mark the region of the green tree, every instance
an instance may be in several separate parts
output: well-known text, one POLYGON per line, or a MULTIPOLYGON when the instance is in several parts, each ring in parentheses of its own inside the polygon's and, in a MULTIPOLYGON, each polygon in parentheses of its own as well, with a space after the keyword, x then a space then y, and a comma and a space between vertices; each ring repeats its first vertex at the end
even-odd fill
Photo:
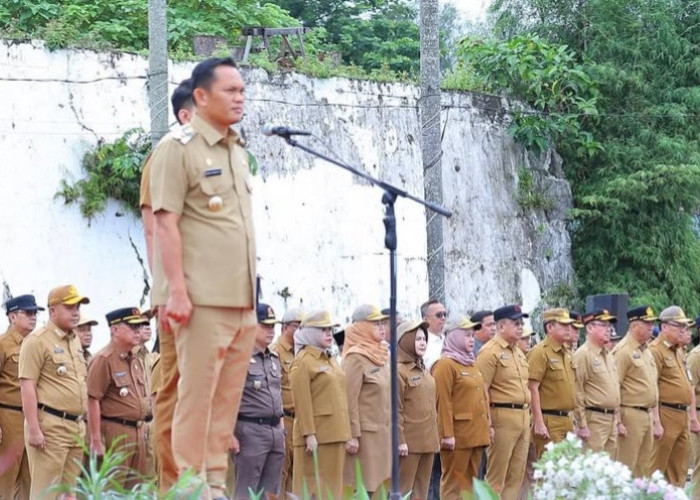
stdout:
MULTIPOLYGON (((573 54, 568 67, 579 66, 600 92, 596 99, 597 119, 590 119, 582 113, 578 130, 602 146, 583 154, 569 135, 546 129, 555 112, 538 107, 539 100, 549 92, 544 88, 532 94, 527 79, 495 82, 493 87, 524 100, 536 110, 534 121, 562 155, 576 204, 571 225, 574 263, 582 295, 621 291, 630 292, 632 302, 648 302, 660 308, 674 302, 696 312, 700 307, 700 245, 697 220, 700 203, 700 10, 699 0, 576 0, 495 0, 496 35, 504 40, 520 36, 537 37, 551 44, 566 44, 573 54)), ((473 85, 490 79, 483 66, 471 64, 472 52, 463 59, 470 77, 463 80, 473 85)), ((508 50, 497 57, 520 65, 532 55, 501 45, 508 50)))

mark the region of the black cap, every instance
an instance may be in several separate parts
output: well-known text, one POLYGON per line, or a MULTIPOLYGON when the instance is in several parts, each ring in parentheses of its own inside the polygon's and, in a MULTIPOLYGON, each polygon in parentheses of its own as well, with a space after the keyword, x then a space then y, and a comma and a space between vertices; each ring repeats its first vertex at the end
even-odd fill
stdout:
POLYGON ((587 312, 583 315, 582 320, 583 324, 586 325, 591 322, 595 320, 608 322, 612 324, 617 323, 617 318, 609 313, 608 309, 600 309, 596 310, 587 312))
POLYGON ((524 318, 528 318, 529 314, 523 313, 520 305, 509 305, 496 309, 493 314, 495 322, 504 319, 509 319, 514 320, 524 318))
POLYGON ((653 309, 647 305, 642 306, 638 307, 628 310, 626 315, 629 322, 639 320, 647 322, 654 322, 659 318, 654 315, 653 309))
POLYGON ((41 311, 46 310, 42 307, 37 306, 35 296, 30 294, 26 294, 9 299, 5 304, 6 312, 8 313, 21 310, 28 311, 41 311))
POLYGON ((494 315, 493 311, 489 310, 481 310, 472 314, 470 318, 473 322, 482 323, 484 318, 488 316, 494 315))
POLYGON ((149 322, 148 318, 136 307, 128 307, 114 310, 104 315, 109 326, 115 325, 120 323, 135 324, 145 324, 149 322))
POLYGON ((345 337, 345 330, 344 328, 333 332, 333 336, 335 341, 338 346, 338 347, 342 347, 344 343, 345 337))
POLYGON ((257 308, 257 322, 263 324, 272 325, 280 322, 276 320, 274 311, 270 305, 263 303, 258 303, 257 308))
POLYGON ((692 326, 699 327, 700 327, 700 316, 697 316, 694 321, 694 325, 692 326))

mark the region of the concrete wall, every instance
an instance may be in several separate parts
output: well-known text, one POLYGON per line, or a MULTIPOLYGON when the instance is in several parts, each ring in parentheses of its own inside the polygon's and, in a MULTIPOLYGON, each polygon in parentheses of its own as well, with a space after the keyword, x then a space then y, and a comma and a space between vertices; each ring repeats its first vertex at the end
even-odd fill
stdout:
MULTIPOLYGON (((339 79, 315 80, 297 74, 269 75, 261 70, 243 70, 247 86, 247 113, 240 127, 261 167, 254 181, 254 206, 263 296, 281 314, 286 306, 327 307, 342 324, 361 301, 388 307, 388 258, 383 246, 381 191, 335 167, 288 146, 280 138, 261 136, 260 129, 264 123, 283 124, 314 131, 319 138, 306 142, 418 195, 422 193, 417 87, 339 79)), ((0 200, 0 280, 4 286, 4 297, 31 292, 43 303, 50 287, 71 282, 94 300, 84 311, 100 319, 110 309, 140 303, 148 277, 140 260, 146 256, 141 224, 115 201, 89 224, 74 205, 65 206, 55 195, 63 179, 75 180, 82 176, 81 157, 101 140, 112 140, 134 126, 148 127, 146 86, 147 60, 133 55, 74 51, 47 52, 40 43, 0 43, 0 93, 5 104, 0 123, 0 200)), ((570 246, 561 211, 571 204, 570 193, 552 156, 534 162, 507 136, 507 104, 498 99, 452 92, 443 98, 445 204, 456 214, 446 223, 447 307, 463 313, 484 306, 494 307, 506 301, 523 300, 527 307, 536 306, 543 288, 571 279, 570 246), (516 200, 518 167, 524 165, 533 170, 540 188, 552 195, 561 209, 546 213, 521 210, 516 200)), ((405 316, 417 316, 420 303, 427 299, 425 214, 419 206, 401 199, 397 203, 399 246, 399 309, 405 316)), ((188 76, 192 64, 174 64, 169 71, 171 86, 188 76)), ((96 333, 95 348, 107 343, 108 333, 103 320, 96 333)))

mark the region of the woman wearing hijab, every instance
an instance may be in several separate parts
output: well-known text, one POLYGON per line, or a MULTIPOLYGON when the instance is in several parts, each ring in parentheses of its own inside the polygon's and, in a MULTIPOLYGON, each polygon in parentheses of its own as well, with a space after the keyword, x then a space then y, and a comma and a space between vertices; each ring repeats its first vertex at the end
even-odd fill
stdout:
POLYGON ((301 499, 305 484, 311 497, 326 498, 329 491, 334 499, 342 498, 345 446, 350 437, 347 403, 345 374, 328 349, 332 346, 332 324, 329 313, 325 311, 316 311, 307 315, 294 335, 294 345, 295 357, 290 370, 290 382, 295 411, 293 430, 293 493, 301 499), (314 452, 317 457, 320 486, 316 481, 316 471, 314 461, 314 452))
POLYGON ((437 397, 438 430, 440 438, 442 471, 440 490, 440 499, 460 499, 461 489, 473 492, 473 478, 477 476, 479 466, 485 447, 489 445, 493 432, 490 421, 488 396, 484 388, 483 378, 475 363, 474 349, 474 331, 480 328, 482 324, 472 322, 468 317, 460 316, 447 323, 441 357, 434 365, 433 376, 435 380, 437 397))
POLYGON ((345 484, 356 486, 355 468, 358 460, 361 468, 364 486, 371 496, 391 474, 391 430, 390 368, 388 362, 388 351, 383 341, 385 333, 382 321, 386 318, 376 306, 364 305, 357 308, 353 314, 353 322, 345 329, 345 341, 342 364, 346 375, 348 406, 350 421, 351 438, 346 447, 347 452, 344 476, 345 484))
POLYGON ((426 369, 422 358, 427 346, 427 322, 417 321, 406 321, 397 327, 398 347, 399 426, 400 486, 402 497, 410 493, 410 499, 427 499, 434 456, 440 449, 437 424, 435 380, 426 369))

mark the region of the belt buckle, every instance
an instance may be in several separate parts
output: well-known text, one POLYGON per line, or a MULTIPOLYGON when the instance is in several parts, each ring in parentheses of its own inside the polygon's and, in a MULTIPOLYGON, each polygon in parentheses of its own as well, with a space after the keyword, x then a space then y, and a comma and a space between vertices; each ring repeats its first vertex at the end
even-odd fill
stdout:
POLYGON ((526 403, 524 404, 523 405, 523 409, 526 410, 530 408, 530 405, 526 403))
POLYGON ((78 415, 76 419, 76 422, 79 423, 83 421, 84 420, 84 416, 82 415, 78 415))
POLYGON ((136 422, 136 427, 139 428, 143 426, 144 425, 144 421, 140 420, 136 422))

